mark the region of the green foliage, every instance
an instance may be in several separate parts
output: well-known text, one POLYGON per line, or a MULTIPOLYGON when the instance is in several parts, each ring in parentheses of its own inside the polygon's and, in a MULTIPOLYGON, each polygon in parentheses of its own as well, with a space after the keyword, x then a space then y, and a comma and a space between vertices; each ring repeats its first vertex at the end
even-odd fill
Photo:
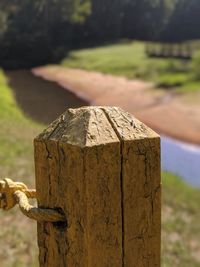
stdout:
POLYGON ((190 40, 199 39, 200 35, 199 33, 198 26, 200 23, 200 19, 199 15, 200 9, 199 0, 189 0, 191 1, 183 0, 176 0, 175 3, 174 9, 169 22, 165 29, 164 28, 163 34, 161 37, 173 42, 175 41, 179 41, 190 40))
POLYGON ((0 104, 1 102, 0 108, 0 112, 1 120, 7 120, 11 117, 16 120, 22 120, 23 117, 21 112, 17 108, 17 106, 12 95, 11 91, 8 90, 7 80, 2 70, 0 70, 0 104))
MULTIPOLYGON (((34 187, 34 174, 33 151, 32 139, 42 130, 41 126, 27 119, 17 105, 14 98, 12 91, 7 82, 7 79, 4 72, 0 71, 0 131, 0 169, 1 177, 13 177, 13 179, 23 181, 31 187, 34 187)), ((29 222, 16 210, 13 210, 5 215, 1 210, 0 213, 0 243, 1 251, 0 249, 1 266, 14 267, 18 267, 27 266, 34 267, 38 266, 37 261, 36 232, 35 223, 29 222)))
POLYGON ((0 104, 1 102, 0 109, 0 123, 1 127, 0 128, 0 158, 1 164, 12 161, 15 156, 21 154, 27 145, 27 134, 23 130, 24 126, 25 127, 31 126, 29 133, 36 132, 32 129, 37 126, 33 123, 31 125, 30 121, 26 118, 22 112, 18 107, 14 99, 12 92, 9 87, 4 72, 0 70, 0 104), (10 146, 13 149, 9 149, 10 146), (23 141, 23 146, 22 144, 23 141))
POLYGON ((158 79, 157 80, 157 86, 159 87, 166 88, 170 88, 179 87, 185 84, 188 80, 188 75, 184 73, 166 73, 168 74, 159 75, 158 79))
POLYGON ((125 1, 123 6, 124 12, 122 23, 122 34, 125 34, 126 37, 145 39, 158 39, 163 29, 166 25, 169 19, 172 12, 173 12, 174 0, 141 0, 136 0, 134 1, 130 0, 125 1))
POLYGON ((88 70, 93 70, 116 75, 122 75, 126 76, 130 78, 134 77, 135 71, 139 71, 138 66, 139 64, 142 68, 143 60, 143 54, 144 46, 139 43, 135 42, 130 44, 126 44, 112 45, 89 49, 84 49, 76 51, 69 53, 68 57, 62 62, 63 65, 68 67, 81 68, 88 70))
POLYGON ((87 0, 88 1, 82 1, 80 0, 76 1, 72 0, 72 2, 74 5, 74 10, 77 12, 72 12, 71 15, 71 21, 74 22, 84 22, 84 21, 87 15, 88 16, 91 12, 91 2, 87 0))
POLYGON ((155 82, 157 87, 166 88, 171 88, 176 90, 176 92, 195 92, 200 90, 200 82, 194 79, 194 74, 196 69, 200 69, 192 63, 192 68, 189 61, 184 61, 176 59, 155 59, 147 57, 145 53, 145 42, 130 42, 128 43, 122 43, 94 48, 77 50, 70 53, 67 56, 61 63, 64 66, 74 68, 80 68, 88 70, 111 74, 119 76, 124 76, 128 78, 138 78, 155 82))
POLYGON ((192 75, 195 80, 200 80, 200 51, 198 51, 194 54, 191 64, 192 75))
POLYGON ((1 40, 5 33, 8 27, 8 23, 7 18, 8 20, 7 13, 2 11, 1 9, 0 11, 0 40, 1 40))
POLYGON ((1 39, 0 48, 0 57, 1 61, 5 67, 11 67, 13 68, 27 66, 32 66, 45 63, 46 62, 56 60, 56 57, 61 57, 62 47, 67 46, 66 42, 67 38, 71 33, 69 25, 72 25, 82 23, 86 17, 90 12, 90 0, 29 0, 24 1, 20 0, 10 1, 2 0, 0 4, 1 9, 0 16, 0 35, 1 39))
POLYGON ((180 87, 176 89, 177 92, 184 93, 196 93, 200 91, 200 83, 198 81, 194 81, 190 80, 184 84, 180 87))
POLYGON ((127 38, 137 40, 158 40, 168 42, 175 42, 183 40, 196 39, 200 37, 199 31, 200 19, 199 13, 200 9, 199 0, 192 0, 188 2, 187 0, 33 0, 0 0, 0 57, 3 67, 15 68, 30 67, 47 63, 59 61, 63 56, 66 51, 82 47, 89 47, 116 41, 123 38, 127 38))
POLYGON ((185 267, 189 266, 198 267, 200 263, 199 253, 200 249, 200 245, 199 241, 200 237, 200 225, 197 223, 200 219, 199 206, 200 198, 199 189, 195 189, 190 187, 184 183, 181 179, 171 174, 167 173, 163 173, 162 184, 163 182, 163 198, 162 223, 162 266, 166 267, 175 266, 181 266, 185 267))
POLYGON ((75 68, 82 68, 88 70, 92 70, 99 71, 105 73, 109 73, 115 75, 120 75, 125 76, 129 78, 140 78, 145 79, 156 80, 159 75, 169 72, 171 67, 173 72, 175 68, 178 69, 179 67, 178 61, 173 61, 165 59, 151 59, 146 56, 145 51, 145 43, 141 42, 129 42, 131 43, 126 43, 104 46, 96 48, 73 51, 70 53, 68 55, 61 63, 65 66, 75 68))
POLYGON ((58 20, 64 21, 62 20, 73 22, 80 22, 84 20, 86 16, 90 14, 90 1, 86 0, 80 1, 82 0, 43 0, 41 1, 37 0, 33 2, 35 6, 36 6, 38 11, 42 14, 46 14, 47 16, 48 17, 45 19, 58 20), (49 15, 54 15, 50 19, 49 15))
POLYGON ((30 67, 47 63, 59 61, 66 51, 76 48, 91 46, 113 42, 122 38, 145 40, 157 40, 173 42, 180 40, 199 38, 198 26, 200 23, 199 16, 200 6, 198 0, 186 1, 188 0, 33 0, 0 0, 0 59, 4 67, 14 68, 23 67, 30 67))

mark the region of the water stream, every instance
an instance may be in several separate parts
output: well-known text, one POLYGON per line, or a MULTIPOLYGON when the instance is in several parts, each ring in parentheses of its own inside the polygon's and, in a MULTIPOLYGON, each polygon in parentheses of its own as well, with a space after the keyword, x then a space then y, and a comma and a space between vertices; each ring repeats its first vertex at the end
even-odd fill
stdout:
POLYGON ((200 146, 188 144, 180 141, 175 140, 165 136, 162 136, 161 141, 161 148, 162 168, 163 170, 171 172, 179 176, 180 176, 187 182, 191 185, 196 187, 200 187, 200 146))

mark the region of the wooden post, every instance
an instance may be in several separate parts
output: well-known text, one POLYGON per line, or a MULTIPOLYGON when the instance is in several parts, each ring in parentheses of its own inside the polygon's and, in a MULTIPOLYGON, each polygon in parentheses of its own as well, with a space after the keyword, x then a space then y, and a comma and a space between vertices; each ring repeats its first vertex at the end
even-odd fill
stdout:
POLYGON ((41 134, 35 140, 36 189, 39 207, 45 207, 61 209, 66 215, 67 223, 38 223, 38 242, 40 253, 39 259, 41 267, 147 267, 160 267, 161 210, 160 187, 160 137, 150 129, 127 113, 118 108, 90 107, 85 107, 77 109, 70 109, 54 122, 41 134))

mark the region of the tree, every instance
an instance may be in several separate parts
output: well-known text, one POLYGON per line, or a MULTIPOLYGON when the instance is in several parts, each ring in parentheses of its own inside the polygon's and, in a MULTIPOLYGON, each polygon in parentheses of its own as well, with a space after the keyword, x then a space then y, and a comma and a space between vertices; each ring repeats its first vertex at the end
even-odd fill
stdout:
POLYGON ((7 13, 3 12, 0 10, 0 40, 3 38, 4 34, 6 31, 8 26, 7 17, 7 13))
POLYGON ((79 33, 81 37, 81 41, 87 44, 94 44, 112 41, 120 38, 121 22, 123 0, 92 0, 92 8, 91 15, 87 19, 83 26, 80 30, 79 33))
MULTIPOLYGON (((59 56, 60 46, 65 46, 62 43, 62 37, 59 33, 60 28, 62 28, 64 23, 81 23, 90 12, 90 0, 12 0, 1 0, 1 11, 7 19, 7 27, 3 34, 3 41, 1 42, 0 49, 4 51, 4 58, 7 62, 14 67, 20 62, 24 65, 31 65, 43 64, 54 59, 59 56), (12 59, 11 63, 7 60, 8 58, 12 59)), ((65 33, 67 36, 67 29, 65 29, 65 33)), ((0 21, 1 23, 1 16, 0 21)))
POLYGON ((200 36, 199 30, 200 22, 200 9, 199 0, 189 0, 191 1, 184 0, 180 0, 176 2, 176 3, 174 11, 169 24, 163 34, 165 38, 173 42, 188 40, 194 39, 198 39, 200 36))
POLYGON ((160 34, 166 26, 173 10, 174 2, 176 0, 124 0, 123 9, 122 33, 125 37, 132 38, 136 38, 149 40, 159 39, 160 34))

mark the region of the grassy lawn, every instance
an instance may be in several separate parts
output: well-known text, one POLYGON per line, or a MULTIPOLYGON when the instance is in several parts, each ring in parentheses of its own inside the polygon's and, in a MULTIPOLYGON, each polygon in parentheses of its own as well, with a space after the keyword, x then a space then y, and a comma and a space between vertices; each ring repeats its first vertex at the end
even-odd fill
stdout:
MULTIPOLYGON (((42 127, 26 118, 15 103, 14 98, 10 89, 7 84, 7 82, 3 72, 0 72, 0 153, 0 177, 10 177, 14 180, 18 180, 24 182, 30 187, 34 187, 34 174, 33 149, 32 140, 42 129, 42 127)), ((37 263, 36 230, 36 223, 26 218, 20 212, 18 208, 16 208, 9 212, 5 213, 0 210, 0 260, 0 265, 3 267, 20 267, 31 266, 29 267, 37 266, 36 261, 37 263)))
POLYGON ((70 52, 66 58, 60 63, 64 66, 74 68, 79 68, 91 71, 97 71, 109 74, 124 76, 128 78, 138 78, 155 82, 158 87, 167 88, 173 88, 180 92, 194 92, 200 90, 200 80, 193 77, 193 67, 192 62, 175 59, 158 59, 148 58, 145 53, 145 43, 135 41, 135 42, 111 45, 88 49, 84 49, 70 52))
MULTIPOLYGON (((200 266, 200 223, 199 225, 200 217, 199 209, 200 197, 200 190, 193 189, 185 184, 178 178, 170 174, 163 173, 163 219, 162 242, 162 267, 189 267, 187 266, 195 267, 200 266)), ((1 177, 10 177, 16 180, 23 181, 31 187, 34 187, 33 145, 32 147, 32 139, 41 131, 44 126, 37 124, 24 116, 15 102, 12 91, 8 86, 5 78, 3 72, 0 72, 0 145, 0 169, 1 177)), ((36 228, 36 223, 26 218, 20 213, 18 208, 6 213, 0 211, 0 252, 1 266, 12 267, 33 267, 37 266, 37 257, 36 228)))
POLYGON ((168 267, 172 266, 177 267, 196 267, 200 266, 200 223, 199 225, 200 217, 199 207, 200 199, 200 190, 191 188, 187 185, 180 179, 172 175, 173 174, 163 173, 163 179, 162 177, 163 187, 163 196, 162 219, 162 267, 168 267))

